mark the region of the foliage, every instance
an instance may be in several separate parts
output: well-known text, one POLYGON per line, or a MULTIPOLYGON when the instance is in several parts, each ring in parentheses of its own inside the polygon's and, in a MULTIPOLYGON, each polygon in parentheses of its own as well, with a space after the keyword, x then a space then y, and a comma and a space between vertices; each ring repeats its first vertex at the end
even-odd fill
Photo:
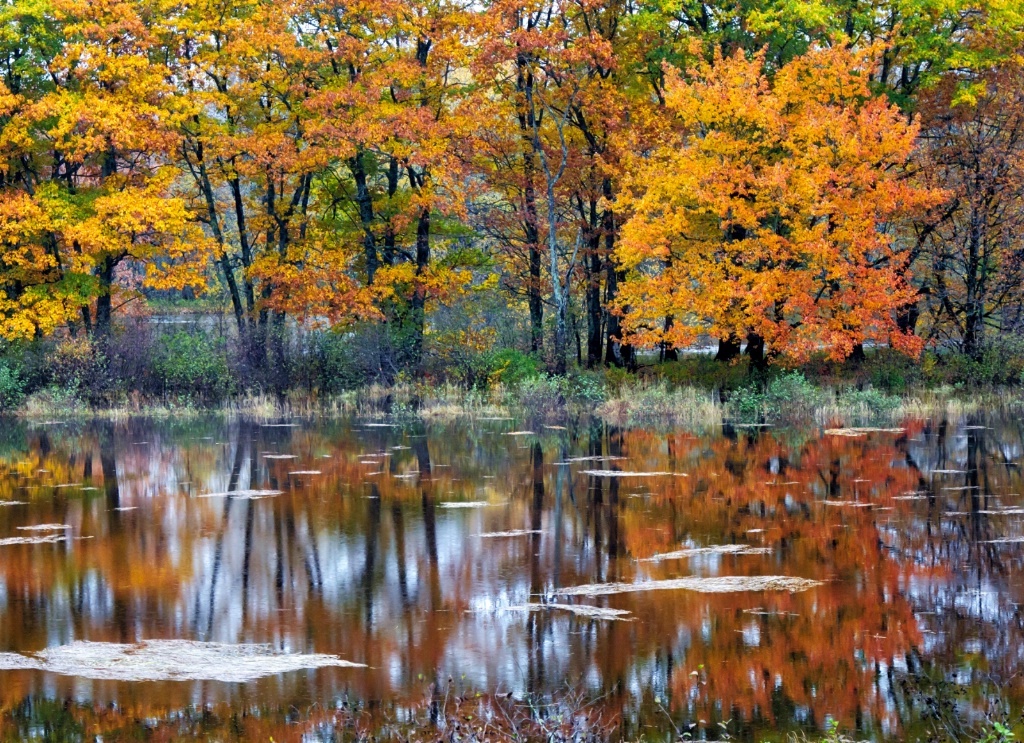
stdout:
POLYGON ((616 255, 632 273, 619 298, 628 332, 641 343, 664 341, 678 347, 692 344, 702 332, 721 338, 756 336, 774 350, 802 359, 819 347, 840 360, 866 340, 886 342, 913 354, 921 348, 920 340, 896 328, 893 313, 915 299, 904 273, 908 258, 894 231, 879 226, 897 224, 937 200, 939 194, 916 187, 900 175, 910 157, 917 131, 896 108, 869 94, 870 60, 866 53, 835 47, 812 51, 788 63, 769 78, 764 52, 748 58, 741 53, 698 64, 684 77, 680 71, 669 71, 665 104, 679 125, 651 155, 636 159, 620 206, 632 212, 616 255))
POLYGON ((229 376, 224 344, 207 334, 197 330, 191 331, 181 330, 174 333, 161 336, 155 344, 152 361, 154 376, 158 383, 165 391, 215 399, 221 396, 229 390, 231 381, 229 376))
POLYGON ((526 354, 516 349, 500 349, 489 354, 487 360, 487 382, 491 385, 499 384, 513 388, 521 385, 526 381, 540 376, 541 372, 540 364, 536 357, 530 354, 526 354))
POLYGON ((660 363, 642 370, 643 376, 663 380, 674 386, 691 386, 708 390, 733 390, 747 383, 750 372, 748 360, 744 357, 729 363, 723 363, 706 354, 686 354, 677 361, 660 363))
POLYGON ((729 398, 728 407, 729 413, 742 423, 752 422, 756 423, 768 421, 812 419, 815 409, 823 402, 823 392, 808 381, 800 371, 778 373, 770 375, 767 382, 749 384, 737 390, 729 398))
POLYGON ((656 384, 624 383, 596 408, 597 415, 615 426, 669 426, 693 430, 700 430, 713 428, 722 422, 722 409, 707 390, 693 387, 672 388, 662 381, 656 384))
POLYGON ((16 369, 6 363, 0 362, 0 410, 9 410, 18 406, 21 402, 24 396, 24 383, 16 369))
POLYGON ((46 358, 46 363, 49 374, 48 382, 55 388, 73 395, 80 390, 87 390, 102 388, 105 378, 105 353, 86 337, 81 336, 73 338, 66 338, 58 342, 49 352, 46 358))
POLYGON ((661 3, 492 0, 466 5, 447 0, 371 1, 344 8, 317 0, 156 3, 136 1, 12 0, 0 9, 0 338, 18 340, 11 367, 27 395, 56 385, 95 405, 142 395, 306 392, 311 397, 424 377, 480 389, 501 384, 542 400, 576 404, 627 387, 643 356, 656 348, 664 361, 643 378, 730 394, 770 357, 825 381, 902 392, 921 383, 1016 384, 1024 367, 990 350, 993 332, 1020 333, 1022 265, 1021 4, 1004 0, 791 0, 661 3), (133 319, 158 306, 226 313, 233 330, 195 360, 169 360, 167 350, 200 351, 185 341, 158 340, 133 319), (673 350, 709 334, 736 345, 749 339, 747 360, 674 359, 673 350), (921 370, 891 360, 844 366, 837 362, 875 344, 910 353, 932 351, 921 370), (615 367, 599 379, 571 369, 574 334, 581 368, 615 367))
POLYGON ((1017 63, 986 71, 970 79, 976 90, 968 99, 961 95, 957 79, 951 77, 928 92, 921 102, 925 115, 922 137, 921 179, 949 190, 952 198, 928 216, 920 231, 925 256, 921 286, 927 318, 926 331, 931 338, 952 343, 973 360, 983 362, 986 330, 1005 327, 1009 308, 1015 305, 1024 273, 1024 151, 1024 65, 1017 63))

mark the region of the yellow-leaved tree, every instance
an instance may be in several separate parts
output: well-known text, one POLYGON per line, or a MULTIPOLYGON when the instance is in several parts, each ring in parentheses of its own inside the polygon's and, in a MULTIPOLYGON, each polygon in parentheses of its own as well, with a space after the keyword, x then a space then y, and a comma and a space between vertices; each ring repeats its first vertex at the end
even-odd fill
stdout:
POLYGON ((143 266, 145 285, 155 288, 203 287, 207 242, 173 191, 176 172, 171 158, 177 142, 168 127, 163 102, 172 92, 151 28, 156 18, 150 8, 119 0, 112 2, 45 0, 4 9, 1 51, 8 63, 0 88, 0 336, 11 339, 45 335, 65 324, 106 335, 116 303, 115 269, 128 258, 143 266))

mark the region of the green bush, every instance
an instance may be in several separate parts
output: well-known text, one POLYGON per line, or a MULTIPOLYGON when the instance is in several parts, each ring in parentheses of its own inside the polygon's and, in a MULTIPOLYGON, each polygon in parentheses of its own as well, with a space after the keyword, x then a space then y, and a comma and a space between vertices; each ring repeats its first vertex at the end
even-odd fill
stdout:
POLYGON ((510 403, 514 406, 519 406, 527 411, 543 413, 564 405, 565 399, 559 387, 558 378, 545 374, 538 374, 537 376, 525 378, 517 387, 512 389, 513 394, 510 403))
POLYGON ((223 396, 231 388, 230 375, 223 338, 213 338, 202 332, 180 330, 174 333, 161 336, 154 344, 152 362, 153 376, 166 392, 207 397, 223 396))
POLYGON ((542 373, 525 379, 513 390, 511 404, 536 413, 546 413, 572 405, 590 406, 602 402, 605 396, 605 387, 599 375, 593 374, 573 374, 561 377, 542 373))
POLYGON ((894 411, 900 404, 900 399, 881 390, 875 389, 868 389, 860 390, 852 389, 840 393, 835 401, 839 410, 851 412, 868 419, 883 418, 894 411))
POLYGON ((663 362, 642 370, 644 377, 664 381, 675 387, 685 387, 690 386, 708 390, 736 390, 749 382, 749 361, 744 355, 733 362, 716 361, 711 354, 686 354, 677 361, 663 362))
POLYGON ((50 377, 48 381, 54 388, 75 393, 81 390, 85 398, 91 397, 92 389, 101 390, 106 379, 106 357, 87 337, 80 336, 76 338, 66 338, 57 343, 47 355, 47 360, 50 377))
POLYGON ((24 398, 25 388, 24 383, 17 369, 4 362, 0 362, 0 409, 9 410, 18 406, 24 398))
POLYGON ((335 394, 356 389, 369 382, 368 367, 364 354, 359 354, 354 334, 329 331, 315 333, 311 338, 309 366, 310 385, 323 392, 335 394))
POLYGON ((980 359, 974 359, 955 351, 940 351, 927 355, 922 365, 925 380, 931 385, 952 385, 964 387, 977 387, 1024 384, 1024 339, 1014 336, 999 336, 990 339, 984 348, 980 359))
POLYGON ((599 403, 605 399, 606 387, 599 375, 588 373, 578 373, 556 378, 559 390, 565 400, 572 403, 589 405, 599 403))
POLYGON ((800 371, 780 372, 771 376, 761 385, 754 383, 746 385, 736 390, 730 398, 728 408, 731 416, 741 421, 750 422, 759 422, 765 420, 795 420, 811 417, 815 409, 825 400, 822 391, 815 387, 800 371))
POLYGON ((517 387, 527 380, 538 377, 541 373, 540 363, 536 357, 515 349, 507 348, 492 352, 486 355, 485 366, 488 383, 493 385, 499 383, 509 387, 517 387))
POLYGON ((894 350, 885 348, 876 350, 870 353, 863 365, 871 386, 888 392, 897 393, 905 392, 908 388, 920 384, 921 380, 921 361, 894 350))

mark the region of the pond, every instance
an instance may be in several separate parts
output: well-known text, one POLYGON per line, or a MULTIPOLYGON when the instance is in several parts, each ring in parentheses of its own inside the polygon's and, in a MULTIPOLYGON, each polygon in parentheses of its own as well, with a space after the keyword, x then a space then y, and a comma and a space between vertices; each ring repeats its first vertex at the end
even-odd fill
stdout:
POLYGON ((1014 416, 993 414, 954 421, 909 421, 896 430, 728 428, 702 434, 614 428, 586 419, 558 427, 495 419, 443 424, 297 420, 268 425, 234 420, 4 423, 0 446, 0 729, 6 738, 139 728, 274 740, 335 738, 341 709, 351 729, 401 723, 471 699, 502 699, 537 710, 548 703, 616 731, 612 737, 757 739, 795 729, 818 735, 833 718, 859 738, 892 739, 925 729, 929 698, 950 697, 959 724, 979 720, 995 700, 1019 711, 1024 689, 1015 676, 1024 648, 1024 480, 1024 430, 1014 416))

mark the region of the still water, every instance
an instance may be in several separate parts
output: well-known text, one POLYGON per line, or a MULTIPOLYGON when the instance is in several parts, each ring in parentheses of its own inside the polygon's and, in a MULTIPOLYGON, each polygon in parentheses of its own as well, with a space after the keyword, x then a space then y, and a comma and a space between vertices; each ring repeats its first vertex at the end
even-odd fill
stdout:
POLYGON ((514 699, 571 697, 600 707, 624 738, 693 735, 759 738, 773 730, 821 731, 831 718, 861 738, 898 738, 920 729, 921 707, 906 679, 925 674, 964 690, 958 703, 968 716, 983 711, 982 684, 1018 710, 1023 693, 1016 674, 1024 646, 1024 623, 1017 606, 1024 598, 1024 430, 1012 415, 909 422, 901 429, 844 435, 811 430, 721 429, 705 434, 613 429, 590 420, 553 428, 495 419, 448 424, 293 421, 271 425, 216 419, 178 422, 4 423, 0 439, 0 658, 0 735, 47 735, 62 724, 115 733, 124 720, 173 721, 190 710, 246 711, 249 738, 316 735, 302 720, 343 704, 399 716, 440 693, 512 694, 514 699), (268 644, 272 653, 314 655, 307 666, 234 681, 248 663, 200 643, 268 644), (188 640, 194 645, 153 645, 154 657, 130 657, 116 670, 91 656, 66 658, 60 648, 81 641, 132 645, 143 641, 188 640), (324 653, 365 667, 315 667, 324 653), (803 578, 748 584, 743 577, 803 578), (174 655, 209 647, 214 656, 174 655))

